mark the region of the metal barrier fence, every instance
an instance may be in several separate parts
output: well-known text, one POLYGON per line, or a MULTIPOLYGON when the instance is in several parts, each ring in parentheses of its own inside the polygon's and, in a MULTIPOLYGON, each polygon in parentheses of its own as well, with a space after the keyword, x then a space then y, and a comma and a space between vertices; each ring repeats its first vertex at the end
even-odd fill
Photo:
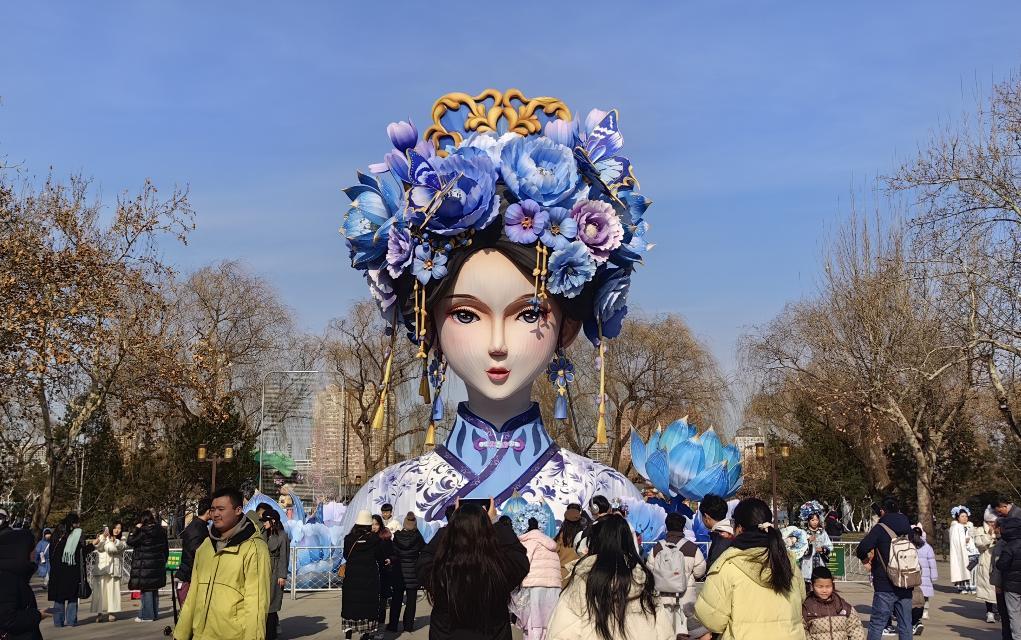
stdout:
POLYGON ((325 546, 291 546, 290 551, 290 572, 285 589, 289 591, 294 600, 298 591, 306 592, 339 590, 342 582, 338 572, 343 560, 343 547, 325 546))
MULTIPOLYGON (((132 591, 128 587, 130 576, 130 570, 133 553, 133 549, 129 547, 124 550, 121 556, 121 593, 129 593, 132 591)), ((90 584, 93 583, 94 571, 95 566, 98 560, 98 551, 94 550, 86 556, 85 562, 86 566, 86 577, 90 584)), ((158 591, 169 593, 171 590, 169 577, 166 585, 158 591)), ((172 547, 171 551, 181 551, 172 547)))

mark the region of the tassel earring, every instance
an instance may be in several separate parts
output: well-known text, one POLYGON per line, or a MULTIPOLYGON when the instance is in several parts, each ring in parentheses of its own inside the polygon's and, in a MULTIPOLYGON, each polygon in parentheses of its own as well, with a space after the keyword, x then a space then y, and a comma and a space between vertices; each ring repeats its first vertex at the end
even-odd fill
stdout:
POLYGON ((608 440, 605 415, 606 411, 605 376, 605 349, 601 327, 601 321, 597 317, 598 331, 598 352, 599 384, 598 415, 596 443, 600 445, 607 444, 608 440))
POLYGON ((442 397, 442 387, 446 379, 446 375, 447 363, 442 354, 437 353, 430 364, 428 370, 429 382, 433 390, 433 395, 432 410, 430 422, 426 435, 425 446, 435 446, 435 440, 436 422, 444 419, 444 405, 442 397))
POLYGON ((554 357, 547 369, 547 374, 556 394, 554 405, 553 417, 558 420, 566 420, 568 416, 568 399, 567 384, 574 381, 574 366, 567 356, 563 348, 558 347, 554 357))

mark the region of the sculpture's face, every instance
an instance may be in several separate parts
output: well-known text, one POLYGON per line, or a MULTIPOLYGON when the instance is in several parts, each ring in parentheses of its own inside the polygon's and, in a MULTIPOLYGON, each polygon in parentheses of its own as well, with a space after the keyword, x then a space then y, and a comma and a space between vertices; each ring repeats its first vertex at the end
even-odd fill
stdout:
POLYGON ((524 276, 506 256, 495 250, 483 250, 475 253, 465 262, 449 295, 438 301, 433 313, 441 349, 450 367, 466 383, 470 396, 474 392, 488 400, 494 401, 529 395, 533 381, 545 371, 557 347, 563 317, 556 302, 547 301, 536 311, 530 301, 534 294, 534 282, 524 276))

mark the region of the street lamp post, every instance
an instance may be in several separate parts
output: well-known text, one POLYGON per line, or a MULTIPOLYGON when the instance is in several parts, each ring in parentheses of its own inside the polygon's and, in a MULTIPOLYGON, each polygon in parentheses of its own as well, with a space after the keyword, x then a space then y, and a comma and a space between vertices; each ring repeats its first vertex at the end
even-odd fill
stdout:
MULTIPOLYGON (((760 461, 768 457, 770 468, 772 487, 771 508, 772 508, 774 523, 778 520, 777 478, 775 452, 772 447, 767 451, 765 443, 756 443, 755 448, 755 458, 760 461)), ((781 458, 787 458, 790 456, 790 445, 786 443, 781 443, 778 448, 781 458)))
POLYGON ((211 474, 210 493, 215 492, 216 488, 217 464, 222 463, 230 463, 234 458, 234 446, 230 445, 225 446, 221 457, 220 455, 209 456, 207 445, 199 444, 197 454, 197 461, 204 463, 211 463, 212 467, 211 474))
POLYGON ((269 376, 273 374, 318 374, 319 370, 280 370, 265 372, 262 379, 261 399, 259 429, 259 472, 258 487, 260 494, 263 489, 263 456, 264 444, 263 440, 265 411, 265 395, 266 383, 269 376))

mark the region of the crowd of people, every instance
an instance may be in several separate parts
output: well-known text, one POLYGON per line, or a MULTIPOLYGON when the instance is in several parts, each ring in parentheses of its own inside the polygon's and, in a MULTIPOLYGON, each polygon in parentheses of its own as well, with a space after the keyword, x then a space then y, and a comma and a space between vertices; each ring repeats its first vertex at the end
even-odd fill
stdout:
MULTIPOLYGON (((877 520, 855 549, 870 575, 874 594, 867 626, 837 590, 826 560, 832 549, 828 513, 814 500, 801 508, 801 527, 781 526, 764 500, 748 497, 732 507, 720 497, 709 495, 699 505, 699 517, 710 533, 707 554, 693 540, 689 519, 680 512, 666 515, 666 535, 645 550, 623 512, 599 495, 586 505, 570 504, 555 536, 549 537, 533 516, 519 536, 510 517, 499 515, 492 500, 459 502, 446 508, 446 524, 426 544, 414 512, 397 519, 388 504, 377 515, 363 510, 343 542, 341 622, 345 639, 369 640, 386 631, 414 631, 420 590, 431 603, 430 639, 509 640, 516 625, 527 640, 693 640, 757 638, 823 640, 878 640, 887 635, 905 640, 923 631, 937 575, 934 550, 892 497, 875 506, 877 520)), ((37 541, 26 529, 10 528, 6 513, 0 510, 0 638, 40 639, 39 623, 50 615, 56 627, 76 625, 79 599, 88 599, 96 622, 113 621, 120 612, 124 562, 130 563, 128 589, 142 594, 138 623, 159 617, 159 590, 166 585, 169 547, 164 527, 147 511, 128 530, 117 521, 93 537, 84 537, 77 514, 70 514, 37 541), (34 573, 43 579, 52 608, 40 612, 28 581, 34 573), (88 555, 95 554, 90 571, 85 571, 88 555)), ((226 487, 199 501, 195 516, 183 531, 176 598, 182 606, 173 636, 179 640, 231 637, 274 640, 279 634, 279 614, 288 577, 289 543, 277 510, 265 502, 246 515, 239 491, 226 487)), ((971 526, 968 507, 954 507, 950 537, 951 581, 960 593, 974 593, 987 604, 987 622, 1000 621, 1003 639, 1021 640, 1021 510, 1005 496, 987 506, 981 527, 971 526)))

